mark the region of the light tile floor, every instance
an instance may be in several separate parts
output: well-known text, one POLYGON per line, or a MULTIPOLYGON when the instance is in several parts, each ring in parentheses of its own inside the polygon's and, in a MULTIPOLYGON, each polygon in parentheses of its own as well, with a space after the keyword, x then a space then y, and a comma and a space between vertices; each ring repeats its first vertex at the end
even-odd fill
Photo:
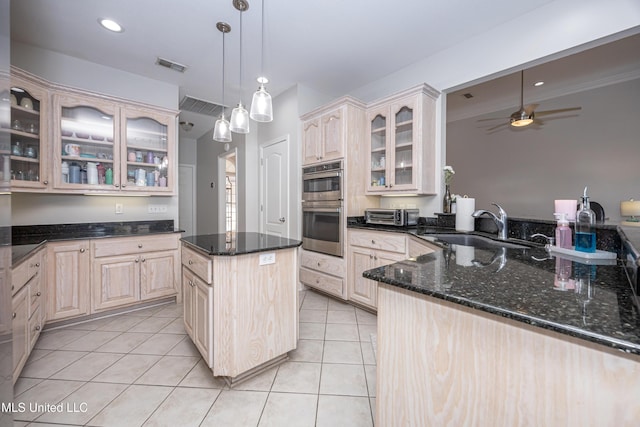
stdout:
POLYGON ((376 330, 376 316, 347 304, 310 291, 302 291, 300 295, 300 338, 297 349, 290 353, 290 360, 231 389, 220 379, 214 378, 185 332, 182 323, 182 306, 174 303, 43 332, 15 387, 16 404, 24 403, 25 412, 15 413, 16 426, 71 425, 104 426, 277 426, 372 426, 375 412, 375 358, 370 338, 376 330), (50 408, 34 407, 35 403, 48 404, 50 408))

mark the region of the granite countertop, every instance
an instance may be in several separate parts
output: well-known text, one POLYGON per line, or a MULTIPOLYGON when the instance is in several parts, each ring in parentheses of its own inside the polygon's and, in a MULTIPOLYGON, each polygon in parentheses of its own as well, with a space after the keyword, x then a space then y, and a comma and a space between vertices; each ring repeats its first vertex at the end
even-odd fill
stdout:
MULTIPOLYGON (((604 264, 587 264, 551 256, 543 247, 481 249, 469 246, 440 244, 443 250, 363 272, 364 277, 536 326, 552 330, 631 353, 640 354, 640 300, 634 293, 626 273, 624 263, 620 259, 604 264), (558 281, 557 270, 563 267, 570 269, 570 280, 558 281)), ((349 228, 365 228, 408 233, 433 242, 435 237, 423 235, 441 232, 451 233, 455 230, 432 227, 416 227, 400 229, 382 228, 350 224, 349 228)))
POLYGON ((118 237, 172 233, 181 233, 183 230, 175 229, 173 220, 160 220, 156 221, 140 221, 97 223, 55 224, 20 226, 11 227, 12 239, 12 262, 15 266, 46 242, 118 237))
POLYGON ((230 256, 297 247, 301 245, 301 241, 270 235, 253 232, 234 232, 229 240, 226 233, 188 236, 182 238, 181 241, 196 249, 209 255, 218 256, 230 256))

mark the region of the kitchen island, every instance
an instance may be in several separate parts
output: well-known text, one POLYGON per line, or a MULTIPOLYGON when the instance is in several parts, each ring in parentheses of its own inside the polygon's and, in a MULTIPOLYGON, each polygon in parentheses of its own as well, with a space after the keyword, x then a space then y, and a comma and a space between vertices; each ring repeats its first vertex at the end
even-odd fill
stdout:
POLYGON ((640 415, 640 322, 637 297, 633 292, 621 261, 608 266, 569 262, 571 280, 558 280, 559 261, 540 247, 483 249, 459 245, 443 245, 443 250, 364 272, 365 277, 378 281, 377 425, 510 425, 594 425, 636 425, 640 415))
POLYGON ((297 347, 298 306, 297 285, 297 252, 300 241, 258 233, 242 232, 230 234, 215 234, 191 236, 182 238, 182 284, 185 328, 214 375, 224 377, 228 384, 233 385, 287 359, 287 353, 297 347))

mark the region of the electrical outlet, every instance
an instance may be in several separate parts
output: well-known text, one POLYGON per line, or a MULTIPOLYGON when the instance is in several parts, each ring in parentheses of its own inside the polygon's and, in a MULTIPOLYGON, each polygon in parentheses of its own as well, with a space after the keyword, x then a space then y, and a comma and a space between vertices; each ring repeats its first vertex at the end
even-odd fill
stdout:
POLYGON ((123 214, 124 212, 124 207, 122 203, 116 203, 115 206, 115 213, 118 214, 123 214))
POLYGON ((268 253, 264 254, 260 254, 259 259, 259 265, 263 265, 274 264, 275 262, 275 253, 268 253))
POLYGON ((148 207, 148 213, 154 214, 159 213, 167 213, 167 205, 163 205, 149 204, 148 207))

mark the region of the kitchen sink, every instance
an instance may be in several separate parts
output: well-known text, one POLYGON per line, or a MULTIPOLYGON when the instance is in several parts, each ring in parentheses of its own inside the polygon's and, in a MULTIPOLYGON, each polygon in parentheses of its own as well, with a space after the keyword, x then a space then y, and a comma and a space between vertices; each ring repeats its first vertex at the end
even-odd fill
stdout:
POLYGON ((436 242, 443 242, 448 244, 452 244, 468 246, 472 246, 476 248, 483 249, 509 248, 518 249, 526 249, 530 247, 525 245, 501 240, 496 240, 482 236, 467 234, 429 234, 428 236, 434 238, 436 242))

